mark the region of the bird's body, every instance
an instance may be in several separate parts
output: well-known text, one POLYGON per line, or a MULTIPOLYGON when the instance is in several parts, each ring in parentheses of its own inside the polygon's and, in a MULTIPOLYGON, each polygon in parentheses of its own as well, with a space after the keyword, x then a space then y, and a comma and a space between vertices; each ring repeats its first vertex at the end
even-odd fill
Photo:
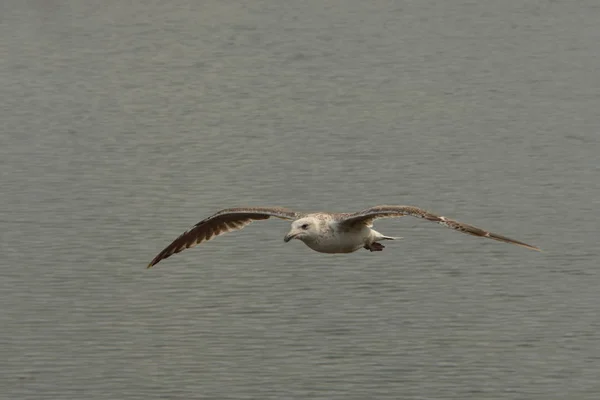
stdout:
MULTIPOLYGON (((319 233, 314 235, 308 235, 302 240, 308 247, 317 252, 333 254, 340 253, 351 253, 363 248, 369 249, 372 244, 380 240, 385 240, 400 239, 382 235, 365 224, 357 224, 345 227, 342 223, 346 214, 334 213, 313 213, 305 215, 305 217, 294 222, 292 226, 296 225, 301 227, 307 221, 310 227, 313 223, 317 228, 319 233)), ((283 239, 288 241, 293 237, 287 236, 283 239)))
POLYGON ((363 248, 372 251, 382 251, 384 247, 379 241, 402 239, 398 237, 386 236, 372 229, 374 219, 400 217, 407 215, 438 223, 449 228, 468 234, 513 244, 530 249, 540 251, 537 247, 435 214, 413 206, 377 206, 355 213, 326 213, 322 212, 303 214, 285 208, 271 207, 235 208, 222 210, 198 223, 181 235, 155 257, 147 267, 150 267, 178 252, 224 233, 240 229, 255 220, 262 220, 274 217, 293 221, 290 232, 283 238, 286 243, 293 239, 299 239, 313 250, 322 253, 351 253, 363 248))

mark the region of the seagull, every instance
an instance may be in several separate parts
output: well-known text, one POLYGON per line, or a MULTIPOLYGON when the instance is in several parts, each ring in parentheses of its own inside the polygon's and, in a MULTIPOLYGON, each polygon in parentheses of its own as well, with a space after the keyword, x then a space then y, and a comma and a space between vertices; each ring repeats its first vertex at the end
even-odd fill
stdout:
POLYGON ((293 239, 300 240, 313 250, 322 253, 351 253, 363 248, 373 252, 382 251, 385 247, 379 241, 403 239, 400 237, 386 236, 372 229, 374 220, 381 218, 396 218, 406 216, 416 217, 437 223, 451 229, 467 234, 512 244, 540 252, 539 248, 520 241, 442 216, 436 215, 418 207, 402 205, 380 205, 354 213, 328 213, 324 212, 302 213, 279 207, 249 207, 224 209, 201 221, 183 233, 164 249, 148 264, 149 268, 174 254, 225 233, 241 229, 255 220, 265 220, 271 217, 292 221, 290 231, 283 237, 286 243, 293 239))

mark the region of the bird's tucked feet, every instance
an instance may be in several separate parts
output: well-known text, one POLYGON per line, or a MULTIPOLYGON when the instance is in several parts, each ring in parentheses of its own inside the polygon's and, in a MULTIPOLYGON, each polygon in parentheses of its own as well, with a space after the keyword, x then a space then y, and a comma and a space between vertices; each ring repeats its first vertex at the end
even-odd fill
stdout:
POLYGON ((369 245, 365 245, 365 249, 367 249, 372 252, 375 251, 381 251, 386 247, 382 245, 383 244, 376 242, 374 242, 369 245))

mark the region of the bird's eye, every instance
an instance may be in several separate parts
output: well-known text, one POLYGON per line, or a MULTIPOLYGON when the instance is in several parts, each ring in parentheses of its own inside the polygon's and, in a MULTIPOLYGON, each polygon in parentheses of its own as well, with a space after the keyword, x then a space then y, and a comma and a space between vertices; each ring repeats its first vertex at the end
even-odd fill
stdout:
POLYGON ((308 224, 304 224, 300 227, 304 230, 306 230, 308 228, 308 224))

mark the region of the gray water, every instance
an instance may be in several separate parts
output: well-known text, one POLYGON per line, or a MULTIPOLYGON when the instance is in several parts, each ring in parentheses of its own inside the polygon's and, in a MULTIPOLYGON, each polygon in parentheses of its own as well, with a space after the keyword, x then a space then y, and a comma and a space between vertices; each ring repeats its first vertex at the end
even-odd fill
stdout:
POLYGON ((598 399, 600 395, 599 231, 600 181, 600 7, 597 1, 276 1, 29 1, 4 1, 0 6, 0 225, 0 399, 598 399), (418 219, 382 220, 375 226, 382 233, 407 237, 376 254, 364 250, 347 256, 313 253, 300 242, 282 243, 289 223, 278 220, 263 221, 175 256, 148 270, 144 266, 166 245, 186 228, 221 208, 245 205, 278 205, 300 210, 356 211, 377 204, 412 204, 543 247, 543 253, 462 235, 418 219))

